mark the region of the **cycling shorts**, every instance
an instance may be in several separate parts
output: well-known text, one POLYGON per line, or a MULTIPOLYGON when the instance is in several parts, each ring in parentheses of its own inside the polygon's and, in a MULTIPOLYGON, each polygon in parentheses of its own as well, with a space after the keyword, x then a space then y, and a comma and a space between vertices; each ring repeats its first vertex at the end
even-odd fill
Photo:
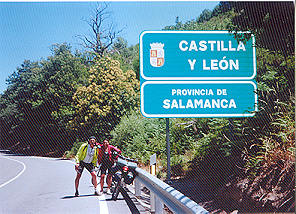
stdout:
POLYGON ((78 173, 82 174, 82 173, 85 167, 91 174, 94 170, 95 172, 95 168, 93 164, 94 163, 86 163, 82 161, 81 161, 78 168, 78 173))

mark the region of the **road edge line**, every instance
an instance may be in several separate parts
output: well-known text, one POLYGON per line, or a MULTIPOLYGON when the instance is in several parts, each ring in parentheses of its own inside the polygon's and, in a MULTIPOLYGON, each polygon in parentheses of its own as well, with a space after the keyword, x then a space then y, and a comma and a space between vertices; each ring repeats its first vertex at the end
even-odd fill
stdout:
POLYGON ((14 161, 15 161, 22 164, 24 168, 23 169, 18 175, 6 182, 0 185, 0 189, 1 188, 6 185, 18 178, 26 169, 26 166, 23 162, 13 159, 3 156, 0 156, 1 157, 14 161))

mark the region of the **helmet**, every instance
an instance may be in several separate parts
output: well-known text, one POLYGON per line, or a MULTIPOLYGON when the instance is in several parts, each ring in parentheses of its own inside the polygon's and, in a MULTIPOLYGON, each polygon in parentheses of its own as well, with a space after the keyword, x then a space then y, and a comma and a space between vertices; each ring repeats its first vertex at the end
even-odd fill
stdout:
POLYGON ((90 135, 89 140, 91 139, 95 139, 96 141, 96 137, 95 136, 91 136, 90 135))

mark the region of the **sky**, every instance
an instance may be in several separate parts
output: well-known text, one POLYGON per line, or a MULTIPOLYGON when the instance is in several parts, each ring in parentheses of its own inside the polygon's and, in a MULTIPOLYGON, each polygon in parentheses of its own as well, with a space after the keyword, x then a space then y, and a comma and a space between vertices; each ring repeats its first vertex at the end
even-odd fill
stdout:
MULTIPOLYGON (((65 43, 72 45, 72 51, 79 50, 84 50, 78 44, 77 35, 91 35, 91 29, 85 20, 89 20, 98 3, 93 1, 85 2, 53 2, 0 2, 0 95, 7 87, 6 79, 17 70, 25 60, 38 61, 52 55, 50 48, 53 44, 60 44, 65 43)), ((201 13, 205 9, 213 10, 219 3, 219 1, 165 1, 161 2, 157 1, 112 1, 108 7, 108 10, 111 14, 109 21, 114 23, 117 30, 123 29, 122 33, 119 35, 127 41, 128 46, 138 44, 140 33, 145 30, 162 30, 165 26, 174 25, 177 15, 182 23, 196 19, 201 13)))

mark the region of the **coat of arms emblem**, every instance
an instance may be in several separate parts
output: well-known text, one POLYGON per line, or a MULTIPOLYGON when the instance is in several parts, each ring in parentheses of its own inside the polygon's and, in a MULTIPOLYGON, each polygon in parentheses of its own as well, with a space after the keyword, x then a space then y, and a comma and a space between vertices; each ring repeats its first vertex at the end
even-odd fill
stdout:
POLYGON ((153 43, 149 45, 151 46, 150 53, 150 64, 154 67, 160 67, 164 65, 164 48, 163 50, 164 44, 160 43, 153 43))

